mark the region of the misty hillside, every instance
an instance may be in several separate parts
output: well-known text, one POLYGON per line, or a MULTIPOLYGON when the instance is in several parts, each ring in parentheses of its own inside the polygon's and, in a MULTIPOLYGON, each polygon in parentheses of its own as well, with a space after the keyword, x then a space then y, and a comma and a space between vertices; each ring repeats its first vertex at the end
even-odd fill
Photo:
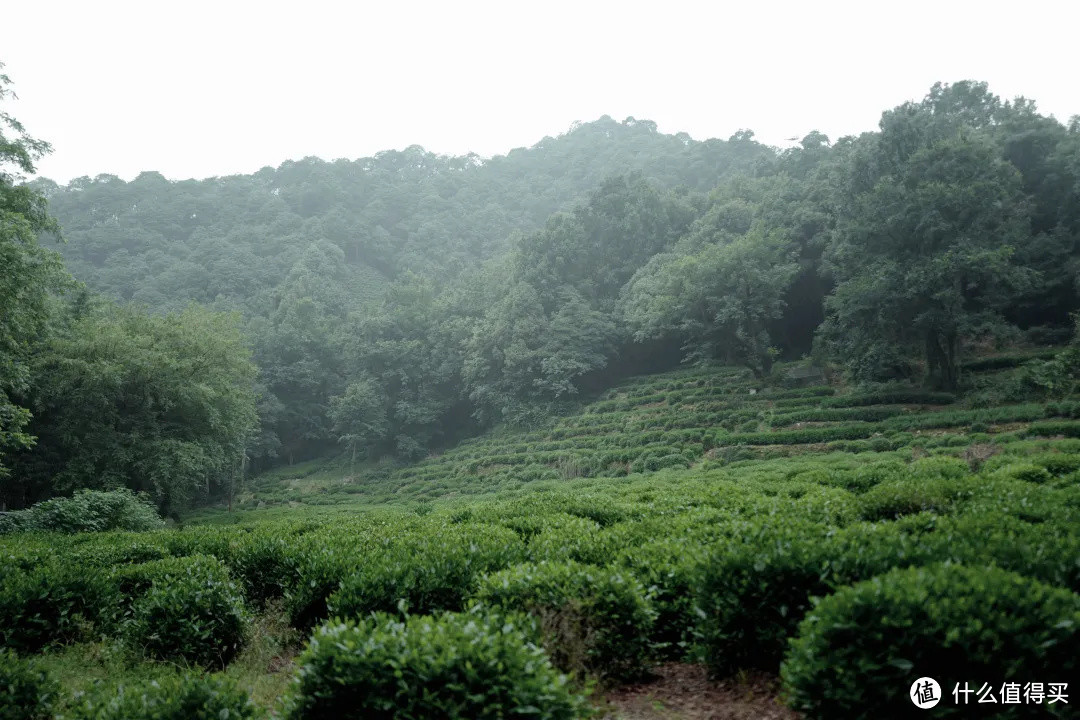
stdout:
POLYGON ((685 135, 660 134, 652 122, 629 119, 621 123, 606 117, 495 158, 438 156, 417 146, 351 161, 305 158, 249 175, 171 182, 154 172, 145 172, 130 183, 109 175, 77 179, 62 187, 42 179, 33 184, 46 193, 68 243, 61 249, 70 270, 94 290, 159 309, 180 309, 190 300, 265 315, 280 295, 280 288, 315 255, 336 266, 334 278, 349 289, 346 300, 353 302, 376 296, 383 283, 409 270, 446 278, 508 251, 512 233, 533 231, 557 210, 567 209, 610 176, 638 171, 657 187, 708 190, 730 175, 751 174, 774 159, 773 151, 748 139, 696 141, 685 135))

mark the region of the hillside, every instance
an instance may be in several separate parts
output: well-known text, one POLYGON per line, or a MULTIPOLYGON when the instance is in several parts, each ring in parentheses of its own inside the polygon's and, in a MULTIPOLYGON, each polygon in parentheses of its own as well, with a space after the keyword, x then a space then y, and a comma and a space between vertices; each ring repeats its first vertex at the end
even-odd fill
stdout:
MULTIPOLYGON (((830 717, 818 698, 842 662, 873 663, 868 690, 845 690, 852 703, 902 703, 908 677, 927 673, 951 688, 958 668, 999 672, 1000 651, 983 650, 981 630, 962 637, 963 664, 939 643, 953 613, 975 613, 980 627, 1007 627, 1009 649, 1050 680, 1076 660, 1054 652, 1025 650, 1029 637, 1012 619, 1034 617, 1025 604, 1031 593, 1058 604, 1080 587, 1080 483, 1080 397, 1049 403, 1008 404, 1004 396, 1028 371, 1023 364, 1056 351, 1034 349, 1020 354, 991 356, 969 363, 969 392, 961 397, 899 385, 871 387, 765 385, 740 368, 699 368, 633 379, 541 430, 493 432, 409 466, 348 469, 347 460, 274 471, 256 479, 239 512, 205 514, 182 530, 0 539, 8 573, 32 573, 50 587, 73 587, 71 570, 95 566, 100 572, 78 581, 84 598, 61 595, 35 615, 50 635, 17 619, 4 630, 5 644, 46 649, 41 662, 63 681, 66 692, 169 674, 161 665, 127 665, 109 646, 112 577, 137 601, 155 575, 211 559, 238 583, 239 601, 258 612, 254 633, 225 672, 265 707, 276 707, 300 660, 299 640, 326 616, 466 609, 474 598, 494 607, 528 609, 539 617, 544 645, 560 668, 601 678, 604 713, 613 718, 706 717, 702 697, 751 717, 792 717, 775 700, 780 665, 793 706, 811 717, 830 717), (914 630, 903 618, 920 608, 926 595, 869 601, 881 620, 869 620, 844 604, 873 577, 901 592, 929 583, 942 617, 914 630), (829 608, 839 623, 856 621, 867 639, 835 641, 803 620, 815 595, 839 598, 829 608), (95 619, 105 636, 87 637, 49 613, 64 611, 95 619), (584 615, 565 627, 566 602, 582 603, 584 615), (718 678, 742 677, 717 685, 695 674, 701 662, 718 678), (995 585, 972 585, 965 568, 980 569, 995 585), (819 666, 799 654, 809 647, 828 664, 819 666), (657 662, 660 680, 638 683, 657 662), (882 652, 905 660, 881 666, 882 652), (907 630, 894 636, 892 612, 907 630), (61 636, 76 644, 48 649, 61 636), (966 606, 973 593, 987 604, 966 606)), ((1079 626, 1061 621, 1047 647, 1074 648, 1079 626)), ((178 606, 165 615, 199 611, 178 606)))
MULTIPOLYGON (((1069 432, 1049 420, 1068 420, 1078 411, 1074 403, 1002 402, 1001 395, 1025 361, 1053 356, 1055 347, 980 358, 968 363, 969 391, 966 397, 895 384, 864 390, 842 386, 786 387, 783 381, 768 387, 743 368, 691 369, 633 379, 610 390, 575 413, 549 421, 546 428, 524 431, 502 428, 405 467, 389 463, 351 465, 346 455, 277 469, 255 477, 237 503, 237 509, 300 504, 309 506, 411 504, 442 500, 481 499, 492 495, 509 496, 565 486, 565 481, 587 488, 608 478, 643 477, 660 470, 718 471, 756 461, 796 458, 800 462, 828 464, 841 457, 840 465, 930 453, 961 456, 976 444, 996 453, 1026 453, 1032 438, 1069 432)), ((777 367, 777 379, 784 377, 794 365, 777 367)))

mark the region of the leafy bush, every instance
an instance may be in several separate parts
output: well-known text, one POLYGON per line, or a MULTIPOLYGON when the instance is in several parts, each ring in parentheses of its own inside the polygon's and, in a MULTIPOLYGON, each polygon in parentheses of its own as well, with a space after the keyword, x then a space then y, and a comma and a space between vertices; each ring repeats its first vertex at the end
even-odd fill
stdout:
POLYGON ((0 650, 0 720, 46 720, 52 717, 52 708, 54 699, 58 691, 58 687, 47 674, 31 661, 19 659, 11 650, 0 650))
POLYGON ((571 560, 591 564, 603 564, 612 557, 611 539, 603 534, 599 524, 591 519, 572 517, 552 519, 548 526, 530 540, 527 550, 528 558, 534 562, 571 560))
MULTIPOLYGON (((38 503, 26 510, 12 513, 17 519, 5 521, 13 524, 8 530, 51 531, 69 533, 117 530, 142 531, 160 528, 164 525, 154 506, 144 496, 138 495, 126 489, 108 491, 78 490, 71 498, 55 498, 38 503)), ((4 531, 4 526, 0 524, 0 531, 4 531)))
MULTIPOLYGON (((791 705, 809 718, 865 718, 893 715, 882 708, 911 707, 906 695, 914 678, 935 677, 947 694, 955 683, 976 683, 991 678, 1046 682, 1075 677, 1080 669, 1080 658, 1074 650, 1080 643, 1080 596, 1000 569, 937 565, 893 571, 839 591, 821 601, 802 623, 781 670, 791 705)), ((935 710, 936 716, 955 717, 970 714, 972 708, 943 702, 935 710)), ((1020 707, 995 717, 1028 717, 1031 709, 1020 707)), ((1053 713, 1053 706, 1041 706, 1038 713, 1053 713)))
POLYGON ((127 644, 152 658, 162 660, 182 660, 205 668, 225 666, 238 652, 245 638, 247 619, 240 592, 222 562, 208 556, 192 556, 180 559, 153 580, 150 589, 133 604, 131 620, 126 624, 124 633, 127 644))
POLYGON ((538 619, 546 647, 557 667, 577 673, 586 673, 611 681, 621 681, 640 677, 646 669, 651 653, 650 637, 655 613, 640 582, 630 572, 612 568, 602 568, 569 562, 521 565, 484 577, 475 596, 480 602, 508 610, 526 611, 538 619))
POLYGON ((693 642, 693 630, 698 620, 694 607, 693 588, 700 571, 700 550, 692 547, 686 535, 658 540, 637 547, 627 548, 619 555, 619 564, 629 569, 648 590, 656 615, 651 638, 655 650, 665 659, 680 660, 687 655, 693 642))
POLYGON ((1027 482, 1040 483, 1049 482, 1052 478, 1051 473, 1044 467, 1030 463, 1025 463, 1021 462, 1007 465, 996 471, 994 475, 999 478, 1023 481, 1027 482))
POLYGON ((245 598, 254 607, 263 607, 268 600, 284 596, 287 589, 294 586, 298 577, 298 562, 295 541, 272 532, 256 532, 234 544, 226 560, 232 573, 243 585, 245 598))
POLYGON ((972 496, 978 487, 978 481, 970 478, 956 479, 926 478, 915 475, 902 479, 879 483, 860 497, 861 515, 865 520, 887 520, 928 511, 943 514, 948 512, 957 504, 972 496))
POLYGON ((327 605, 330 616, 357 617, 373 612, 394 612, 402 601, 410 612, 423 614, 439 610, 458 610, 463 608, 465 599, 478 578, 485 573, 500 569, 524 558, 524 542, 509 528, 478 524, 455 526, 450 530, 420 537, 414 535, 396 545, 372 553, 352 575, 344 579, 339 590, 329 597, 327 605))
POLYGON ((479 720, 523 716, 547 720, 570 720, 589 716, 586 699, 572 690, 567 677, 558 673, 535 641, 535 628, 527 618, 470 612, 437 616, 410 616, 403 621, 383 613, 359 622, 331 622, 319 628, 298 660, 297 678, 288 697, 286 716, 294 720, 309 718, 361 719, 376 718, 435 718, 479 720))
POLYGON ((62 644, 76 640, 85 635, 91 626, 101 618, 102 611, 107 608, 112 597, 112 589, 107 578, 101 573, 87 572, 86 568, 62 562, 50 562, 25 571, 17 570, 5 571, 0 582, 0 645, 24 653, 32 653, 51 645, 62 644))
POLYGON ((308 548, 299 555, 294 584, 285 592, 285 607, 291 626, 300 629, 309 629, 329 615, 327 605, 329 597, 341 587, 342 579, 357 571, 360 564, 360 556, 351 549, 329 544, 320 548, 308 548))
POLYGON ((118 691, 101 691, 92 694, 74 707, 69 717, 73 720, 242 720, 265 717, 264 713, 253 703, 245 691, 239 689, 234 680, 221 676, 187 673, 119 687, 118 691))
POLYGON ((1027 429, 1025 434, 1029 437, 1039 437, 1037 436, 1050 437, 1060 435, 1067 438, 1080 438, 1080 422, 1058 421, 1048 421, 1044 422, 1032 423, 1027 429))
POLYGON ((773 671, 778 667, 789 636, 809 605, 809 596, 828 591, 826 551, 823 546, 827 528, 786 517, 749 530, 738 544, 719 547, 712 557, 702 563, 695 587, 696 611, 701 619, 698 631, 706 663, 715 675, 726 676, 742 669, 762 669, 773 671))

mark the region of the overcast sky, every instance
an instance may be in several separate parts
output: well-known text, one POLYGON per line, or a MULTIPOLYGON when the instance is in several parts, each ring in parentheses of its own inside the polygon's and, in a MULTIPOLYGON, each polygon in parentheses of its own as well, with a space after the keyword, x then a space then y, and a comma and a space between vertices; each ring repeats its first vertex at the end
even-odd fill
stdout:
POLYGON ((39 173, 65 183, 73 177, 109 173, 129 179, 144 170, 156 170, 173 179, 244 173, 306 156, 357 158, 416 143, 439 153, 497 155, 599 117, 651 119, 665 132, 686 131, 695 138, 722 137, 746 127, 770 145, 817 128, 834 138, 875 128, 882 110, 924 95, 935 80, 985 79, 1003 98, 1025 95, 1062 121, 1080 112, 1076 43, 1080 4, 1074 1, 976 2, 629 2, 503 0, 499 2, 256 2, 139 2, 27 0, 4 7, 0 55, 20 99, 6 107, 33 135, 53 143, 55 153, 39 162, 39 173))

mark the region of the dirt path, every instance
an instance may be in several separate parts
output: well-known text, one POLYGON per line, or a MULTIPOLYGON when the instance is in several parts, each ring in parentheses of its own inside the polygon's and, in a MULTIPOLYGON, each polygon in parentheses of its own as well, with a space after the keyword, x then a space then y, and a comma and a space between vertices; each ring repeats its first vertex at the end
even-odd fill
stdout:
POLYGON ((800 716, 780 703, 778 699, 778 686, 776 678, 762 674, 716 681, 709 680, 704 666, 674 663, 669 663, 654 669, 655 679, 648 682, 626 686, 607 694, 604 720, 797 720, 800 716))

